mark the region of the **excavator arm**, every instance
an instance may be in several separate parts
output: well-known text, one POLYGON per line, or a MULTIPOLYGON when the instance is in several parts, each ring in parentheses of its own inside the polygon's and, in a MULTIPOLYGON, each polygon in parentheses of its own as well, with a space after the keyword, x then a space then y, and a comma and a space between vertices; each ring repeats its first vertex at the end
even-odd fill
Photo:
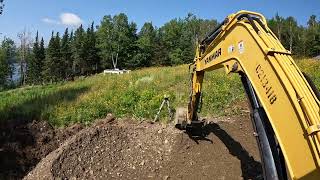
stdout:
POLYGON ((176 126, 182 129, 188 129, 202 124, 197 115, 199 104, 201 100, 202 85, 205 72, 214 70, 224 68, 227 74, 232 73, 239 73, 245 90, 251 106, 252 114, 251 112, 252 120, 260 151, 264 174, 265 179, 320 179, 320 103, 315 90, 308 79, 300 70, 292 58, 290 52, 285 49, 277 38, 268 27, 266 20, 261 14, 247 11, 241 11, 230 15, 198 45, 194 62, 190 65, 191 73, 191 85, 190 100, 185 118, 179 119, 176 126))

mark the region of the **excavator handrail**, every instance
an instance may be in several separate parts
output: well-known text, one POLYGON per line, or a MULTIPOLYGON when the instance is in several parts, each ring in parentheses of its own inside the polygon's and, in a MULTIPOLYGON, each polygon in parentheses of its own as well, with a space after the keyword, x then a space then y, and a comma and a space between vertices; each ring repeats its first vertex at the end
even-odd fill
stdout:
POLYGON ((206 35, 206 37, 202 40, 200 44, 206 44, 206 45, 210 44, 213 39, 214 41, 214 38, 220 33, 222 26, 228 21, 224 20, 223 22, 218 25, 215 29, 206 35))
POLYGON ((253 21, 256 21, 267 33, 269 32, 266 27, 266 20, 261 14, 249 11, 239 11, 239 12, 230 16, 233 16, 232 20, 229 21, 227 18, 218 25, 214 30, 207 34, 205 38, 200 42, 200 44, 202 47, 202 48, 209 45, 220 33, 223 29, 223 26, 228 26, 234 20, 240 21, 243 18, 247 18, 254 29, 258 34, 259 29, 258 28, 253 21), (261 20, 262 18, 262 22, 261 20))

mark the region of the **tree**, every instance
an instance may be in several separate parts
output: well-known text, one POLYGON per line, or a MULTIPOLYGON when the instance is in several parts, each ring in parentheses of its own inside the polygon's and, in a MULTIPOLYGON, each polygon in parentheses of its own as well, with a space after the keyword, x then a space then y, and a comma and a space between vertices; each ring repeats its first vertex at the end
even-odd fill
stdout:
POLYGON ((97 29, 97 43, 96 47, 99 49, 99 53, 98 54, 100 58, 102 68, 110 68, 112 65, 111 58, 110 60, 112 47, 111 44, 113 40, 112 37, 113 25, 112 18, 109 14, 108 16, 104 16, 101 22, 101 24, 97 29))
POLYGON ((25 85, 26 81, 26 76, 27 64, 26 62, 28 57, 30 57, 30 44, 32 43, 31 36, 31 32, 30 32, 25 29, 20 33, 18 33, 18 37, 20 40, 20 42, 21 46, 19 51, 20 53, 20 83, 21 85, 25 85))
POLYGON ((15 58, 16 54, 16 48, 15 43, 12 39, 5 37, 4 38, 2 42, 2 46, 1 44, 2 47, 5 51, 7 57, 11 60, 13 60, 15 58))
POLYGON ((54 42, 54 54, 53 58, 55 67, 54 65, 55 80, 58 81, 60 81, 64 79, 64 74, 65 76, 64 69, 64 63, 62 62, 61 55, 61 40, 59 32, 57 32, 56 35, 54 42))
POLYGON ((284 22, 284 18, 280 16, 279 16, 278 12, 272 19, 270 19, 268 23, 270 28, 275 34, 282 43, 283 30, 284 22))
POLYGON ((307 45, 306 28, 302 26, 299 26, 297 32, 296 37, 297 35, 297 43, 293 46, 294 52, 297 55, 302 57, 306 57, 307 55, 307 45))
POLYGON ((44 70, 43 68, 42 74, 46 82, 52 81, 53 73, 51 72, 51 68, 53 64, 53 59, 52 61, 53 53, 54 36, 54 32, 52 32, 51 37, 49 41, 48 46, 46 50, 46 56, 44 66, 44 70))
MULTIPOLYGON (((137 66, 133 60, 136 55, 138 51, 138 49, 136 45, 137 39, 138 41, 137 31, 137 27, 136 23, 132 22, 128 24, 129 25, 127 37, 127 42, 124 42, 123 47, 123 52, 125 52, 122 60, 123 64, 122 66, 126 68, 132 68, 137 67, 137 66)), ((120 57, 122 57, 121 55, 120 57)))
POLYGON ((133 59, 132 65, 134 63, 135 67, 147 67, 151 65, 153 63, 151 62, 153 58, 155 53, 156 37, 156 32, 151 22, 149 23, 145 23, 141 29, 140 33, 139 31, 138 39, 136 43, 136 44, 138 48, 138 52, 133 59))
POLYGON ((162 34, 162 40, 166 49, 167 49, 168 53, 168 57, 170 60, 170 65, 175 64, 182 64, 183 62, 182 52, 181 49, 182 45, 180 43, 181 41, 180 40, 183 34, 183 23, 181 19, 174 19, 167 23, 162 27, 159 29, 161 34, 162 34))
POLYGON ((280 41, 281 41, 282 36, 282 32, 283 24, 284 19, 278 15, 278 12, 275 17, 277 31, 276 32, 278 33, 276 33, 280 41))
POLYGON ((171 64, 169 57, 169 53, 166 46, 164 41, 163 40, 163 35, 164 33, 157 29, 156 34, 154 49, 154 56, 152 61, 152 65, 157 66, 167 66, 171 64))
POLYGON ((11 78, 14 70, 14 68, 13 64, 16 60, 16 53, 17 49, 15 45, 15 43, 12 39, 5 37, 4 36, 4 40, 3 40, 1 45, 2 49, 4 52, 6 57, 9 64, 9 75, 11 78))
POLYGON ((102 64, 104 68, 113 66, 113 68, 122 67, 120 68, 134 66, 132 63, 132 58, 134 58, 135 50, 135 40, 137 39, 136 34, 136 23, 129 23, 126 15, 122 13, 118 14, 113 17, 109 16, 105 16, 102 21, 99 27, 97 32, 98 42, 97 46, 100 50, 99 55, 102 61, 102 64))
POLYGON ((205 37, 208 33, 209 32, 215 29, 215 28, 218 24, 217 20, 199 19, 200 23, 198 29, 199 33, 198 34, 198 38, 199 36, 198 40, 201 40, 205 38, 205 37))
POLYGON ((41 78, 42 83, 44 79, 43 78, 42 73, 44 69, 45 58, 46 58, 45 52, 44 41, 43 37, 42 36, 40 43, 40 45, 38 55, 38 61, 39 73, 40 71, 39 75, 41 78))
POLYGON ((215 20, 205 20, 199 19, 195 16, 189 13, 187 17, 183 19, 174 19, 170 21, 163 26, 159 30, 159 35, 161 39, 163 46, 161 48, 162 52, 168 51, 162 55, 167 57, 162 59, 166 61, 165 65, 172 65, 177 64, 188 63, 192 62, 195 50, 196 45, 198 40, 204 38, 206 33, 213 30, 217 23, 215 20))
POLYGON ((130 63, 130 58, 133 58, 133 55, 130 50, 134 47, 134 45, 136 34, 136 24, 134 23, 130 23, 129 25, 128 18, 124 13, 120 13, 119 15, 115 15, 113 18, 113 28, 111 34, 112 41, 111 46, 111 57, 113 64, 114 69, 115 67, 116 69, 118 65, 121 67, 135 66, 129 63, 128 64, 128 60, 130 63))
POLYGON ((37 66, 40 64, 38 64, 39 58, 38 59, 40 46, 39 43, 39 36, 37 31, 35 41, 33 45, 32 52, 33 50, 32 58, 29 59, 27 63, 28 64, 27 73, 27 83, 32 84, 39 84, 41 80, 41 76, 39 77, 40 72, 41 74, 42 68, 37 66))
POLYGON ((63 72, 63 77, 64 79, 68 79, 72 78, 73 74, 72 68, 73 64, 72 53, 71 47, 71 43, 70 39, 73 37, 69 37, 69 35, 68 28, 66 28, 63 36, 61 42, 61 63, 63 67, 60 67, 63 69, 62 74, 63 72))
MULTIPOLYGON (((12 55, 14 54, 11 54, 11 50, 12 50, 14 46, 14 42, 10 39, 4 38, 4 39, 1 46, 0 53, 0 90, 4 88, 6 86, 7 82, 9 76, 12 76, 12 69, 11 63, 7 60, 10 59, 10 55, 12 55)), ((4 0, 0 0, 0 15, 2 15, 4 6, 3 1, 4 3, 4 0)))
POLYGON ((0 15, 2 15, 4 6, 4 0, 0 0, 0 15))
POLYGON ((318 24, 316 19, 316 15, 311 15, 307 23, 309 27, 309 28, 313 28, 317 26, 318 24))
POLYGON ((312 57, 316 56, 320 54, 320 25, 318 21, 317 23, 316 17, 315 15, 311 15, 308 21, 308 28, 306 31, 306 38, 307 44, 306 42, 307 48, 307 55, 312 57))
POLYGON ((298 32, 296 31, 300 30, 298 28, 297 21, 291 16, 287 17, 289 18, 284 19, 283 23, 283 27, 282 42, 285 47, 291 51, 291 52, 296 53, 292 51, 295 49, 294 48, 294 45, 298 43, 298 36, 297 38, 298 32))
POLYGON ((10 66, 8 60, 6 56, 6 52, 1 47, 0 52, 0 89, 2 89, 6 87, 7 83, 10 73, 10 66))
POLYGON ((61 52, 60 37, 58 32, 57 31, 56 36, 52 35, 55 33, 52 32, 52 34, 51 38, 49 42, 47 50, 45 63, 45 67, 43 72, 45 77, 48 82, 55 82, 63 80, 64 75, 63 64, 61 58, 61 52))
POLYGON ((74 54, 74 48, 73 50, 74 44, 74 34, 73 30, 72 30, 69 37, 69 44, 71 53, 70 60, 69 58, 68 63, 70 63, 69 69, 70 68, 72 69, 68 70, 67 69, 67 73, 69 70, 71 73, 70 75, 71 79, 75 79, 74 78, 76 74, 75 73, 75 61, 74 56, 73 52, 74 54))
POLYGON ((45 56, 44 41, 42 37, 40 43, 39 40, 39 36, 38 32, 37 32, 34 44, 33 43, 32 54, 29 60, 28 59, 27 78, 27 82, 30 84, 40 84, 43 82, 43 78, 42 74, 45 58, 45 56))
POLYGON ((94 22, 92 22, 91 27, 87 29, 86 38, 86 42, 85 44, 87 52, 87 57, 88 73, 92 74, 97 72, 99 68, 100 64, 98 53, 98 49, 96 46, 96 35, 94 29, 94 22))
POLYGON ((87 66, 87 62, 86 60, 87 54, 87 50, 85 44, 86 34, 84 30, 82 25, 80 25, 75 32, 73 42, 72 53, 72 57, 74 60, 73 68, 73 72, 77 75, 85 75, 87 66))
POLYGON ((311 51, 315 48, 312 48, 317 45, 314 44, 315 34, 315 29, 312 27, 316 27, 316 18, 315 16, 311 16, 308 24, 309 24, 308 28, 306 28, 302 26, 298 26, 297 22, 294 18, 290 16, 286 18, 284 18, 276 14, 276 16, 268 21, 269 26, 272 31, 274 32, 281 42, 285 48, 290 50, 294 55, 301 56, 313 56, 311 55, 311 51))

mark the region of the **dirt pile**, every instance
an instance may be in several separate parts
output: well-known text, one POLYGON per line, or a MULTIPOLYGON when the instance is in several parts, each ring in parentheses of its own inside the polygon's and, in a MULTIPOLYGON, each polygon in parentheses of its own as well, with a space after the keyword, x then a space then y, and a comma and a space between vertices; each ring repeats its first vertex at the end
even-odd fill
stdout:
POLYGON ((77 124, 70 127, 63 129, 55 129, 46 122, 42 122, 35 121, 31 122, 21 121, 10 121, 5 123, 1 123, 0 128, 0 179, 20 179, 24 177, 29 171, 33 169, 40 160, 45 157, 51 152, 59 147, 66 139, 80 131, 83 127, 77 124))
POLYGON ((59 148, 40 163, 34 171, 30 173, 26 179, 35 179, 46 176, 49 178, 63 178, 90 179, 94 178, 99 179, 108 179, 112 178, 125 179, 139 179, 142 177, 156 178, 156 172, 164 166, 164 162, 168 161, 173 148, 172 146, 181 132, 165 125, 155 125, 148 123, 137 124, 131 121, 117 121, 116 123, 110 124, 102 120, 92 127, 82 131, 59 148))
POLYGON ((91 127, 81 131, 72 138, 68 140, 56 150, 51 153, 38 164, 36 168, 25 177, 25 179, 126 179, 238 179, 262 179, 261 165, 259 161, 258 152, 254 137, 252 135, 252 128, 248 117, 237 118, 226 120, 225 119, 215 120, 204 128, 205 137, 195 136, 178 131, 171 126, 158 124, 142 123, 133 122, 129 120, 123 121, 116 121, 111 123, 105 120, 100 121, 91 127))

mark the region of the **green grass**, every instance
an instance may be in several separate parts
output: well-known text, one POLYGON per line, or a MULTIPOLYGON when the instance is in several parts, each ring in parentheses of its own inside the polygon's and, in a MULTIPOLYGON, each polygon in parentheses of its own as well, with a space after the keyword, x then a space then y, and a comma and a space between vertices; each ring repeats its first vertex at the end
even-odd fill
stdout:
MULTIPOLYGON (((164 95, 169 95, 171 104, 173 108, 187 105, 189 92, 188 85, 189 82, 188 67, 185 65, 174 67, 148 68, 131 72, 130 74, 118 75, 105 75, 101 74, 83 79, 79 79, 73 82, 63 83, 53 85, 26 87, 0 93, 0 120, 45 120, 56 126, 64 126, 78 122, 86 124, 90 123, 96 119, 105 117, 108 113, 112 113, 118 117, 132 117, 139 120, 148 119, 153 119, 163 99, 164 95)), ((209 116, 217 116, 234 114, 239 112, 235 104, 242 103, 245 99, 245 95, 239 77, 235 74, 226 76, 224 71, 220 70, 219 71, 207 73, 205 77, 202 115, 209 116)), ((297 62, 303 70, 310 74, 316 85, 320 88, 320 62, 309 60, 301 60, 297 62)), ((164 121, 168 120, 165 108, 160 117, 164 121)))

